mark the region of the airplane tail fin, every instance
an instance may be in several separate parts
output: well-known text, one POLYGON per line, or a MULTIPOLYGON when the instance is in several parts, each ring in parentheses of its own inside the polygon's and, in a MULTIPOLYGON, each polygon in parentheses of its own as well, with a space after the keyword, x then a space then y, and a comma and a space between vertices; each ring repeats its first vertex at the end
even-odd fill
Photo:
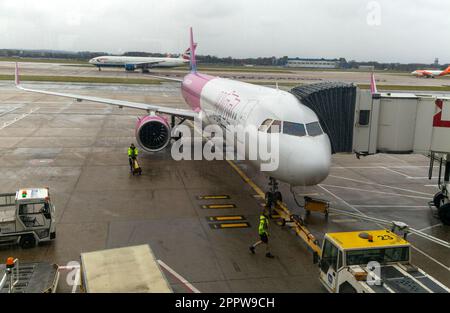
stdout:
POLYGON ((372 96, 374 93, 378 93, 378 90, 377 89, 375 77, 373 71, 371 74, 370 85, 370 89, 372 96))
POLYGON ((450 66, 448 66, 444 71, 444 73, 449 74, 450 74, 450 66))
MULTIPOLYGON (((191 52, 191 48, 190 47, 186 49, 180 56, 181 59, 190 61, 191 52)), ((197 44, 194 44, 194 48, 198 47, 197 46, 197 44)))
POLYGON ((190 31, 190 58, 191 72, 193 72, 193 73, 197 72, 196 56, 195 52, 196 48, 196 44, 194 42, 193 30, 191 26, 190 31))
POLYGON ((19 69, 18 63, 16 61, 15 66, 15 84, 16 86, 20 85, 19 69))

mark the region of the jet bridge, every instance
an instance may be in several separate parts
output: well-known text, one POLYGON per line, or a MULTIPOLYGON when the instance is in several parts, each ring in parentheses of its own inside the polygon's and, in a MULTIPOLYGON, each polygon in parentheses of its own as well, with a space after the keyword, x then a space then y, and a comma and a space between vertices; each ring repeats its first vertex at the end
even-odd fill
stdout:
POLYGON ((355 115, 355 108, 357 96, 357 86, 350 84, 335 82, 326 82, 295 87, 291 91, 302 103, 310 108, 318 115, 321 125, 330 138, 333 153, 346 152, 353 152, 353 147, 354 119, 355 115))

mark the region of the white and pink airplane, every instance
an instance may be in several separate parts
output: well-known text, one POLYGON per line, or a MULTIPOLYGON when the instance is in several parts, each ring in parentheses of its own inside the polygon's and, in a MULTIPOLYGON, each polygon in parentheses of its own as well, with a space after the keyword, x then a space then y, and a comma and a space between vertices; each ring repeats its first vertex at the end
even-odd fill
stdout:
POLYGON ((416 70, 411 73, 411 75, 418 77, 433 78, 443 76, 450 74, 450 66, 443 70, 416 70))
MULTIPOLYGON (((211 76, 197 72, 193 35, 191 27, 190 34, 190 43, 191 51, 190 56, 191 72, 185 76, 183 80, 169 79, 181 82, 181 92, 186 102, 191 108, 191 110, 166 107, 157 105, 54 92, 25 88, 20 85, 17 64, 16 65, 16 86, 25 91, 89 101, 143 110, 149 113, 137 121, 135 131, 137 141, 144 150, 150 152, 160 151, 168 146, 171 140, 171 133, 175 117, 182 119, 200 119, 204 125, 213 124, 220 125, 223 129, 225 125, 254 126, 258 131, 258 136, 279 136, 279 164, 276 170, 264 173, 270 178, 271 191, 267 192, 266 197, 281 199, 281 195, 276 189, 276 180, 280 180, 294 186, 307 186, 319 184, 329 175, 331 160, 331 147, 328 135, 323 132, 316 114, 309 108, 301 103, 293 94, 277 89, 255 85, 238 81, 211 76), (223 94, 229 95, 233 100, 234 106, 224 107, 223 94), (170 123, 167 115, 172 116, 172 123, 170 123)), ((265 161, 259 159, 250 161, 253 165, 259 166, 265 161)))

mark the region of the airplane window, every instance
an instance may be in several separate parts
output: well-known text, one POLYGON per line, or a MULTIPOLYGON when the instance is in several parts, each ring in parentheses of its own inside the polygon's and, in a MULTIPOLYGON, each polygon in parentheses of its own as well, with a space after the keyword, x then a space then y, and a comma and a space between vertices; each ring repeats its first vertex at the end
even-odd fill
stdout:
POLYGON ((311 122, 313 123, 306 124, 306 126, 308 133, 309 136, 317 136, 323 134, 323 132, 319 123, 320 122, 311 122))
POLYGON ((270 125, 273 121, 274 120, 268 119, 264 121, 259 128, 259 131, 264 132, 266 132, 270 125))
POLYGON ((300 136, 298 137, 306 136, 305 124, 302 124, 290 122, 284 122, 283 127, 283 133, 286 134, 294 136, 300 136))
POLYGON ((278 120, 277 120, 273 122, 268 131, 268 133, 279 133, 281 132, 281 128, 282 122, 278 120))

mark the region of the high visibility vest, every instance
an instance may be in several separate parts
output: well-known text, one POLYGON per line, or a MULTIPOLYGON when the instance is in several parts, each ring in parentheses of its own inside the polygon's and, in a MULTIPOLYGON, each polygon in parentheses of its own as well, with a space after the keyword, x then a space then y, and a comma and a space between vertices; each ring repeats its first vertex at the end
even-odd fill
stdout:
POLYGON ((258 229, 259 235, 268 234, 268 218, 263 215, 261 215, 260 218, 259 228, 258 229))
POLYGON ((134 149, 130 148, 128 148, 128 156, 131 157, 136 157, 138 154, 138 149, 135 147, 134 149))

